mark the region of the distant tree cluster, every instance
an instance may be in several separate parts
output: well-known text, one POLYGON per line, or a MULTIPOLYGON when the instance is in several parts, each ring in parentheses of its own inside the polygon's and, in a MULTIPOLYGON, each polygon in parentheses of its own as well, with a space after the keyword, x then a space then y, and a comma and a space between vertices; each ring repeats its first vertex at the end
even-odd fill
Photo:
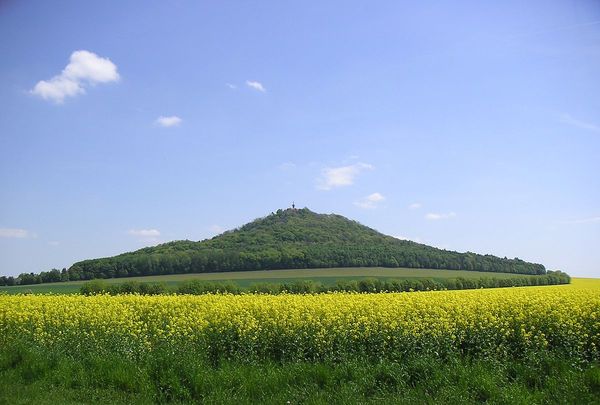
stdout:
POLYGON ((69 272, 65 267, 61 270, 53 269, 49 271, 43 271, 37 274, 35 273, 22 273, 16 277, 10 276, 0 276, 0 286, 28 285, 66 281, 70 281, 69 272))
POLYGON ((0 276, 0 286, 13 286, 17 284, 17 280, 15 277, 11 276, 0 276))
POLYGON ((468 252, 462 253, 440 249, 417 243, 387 236, 342 216, 317 214, 305 208, 282 210, 211 239, 199 242, 185 241, 176 241, 112 257, 82 261, 61 272, 57 270, 36 274, 21 274, 16 281, 17 284, 33 284, 44 282, 155 275, 257 270, 311 268, 352 267, 395 267, 464 270, 537 275, 546 274, 544 265, 526 262, 517 258, 511 259, 468 252))
POLYGON ((231 294, 254 293, 277 294, 285 293, 300 294, 308 294, 334 292, 348 292, 369 293, 455 290, 489 288, 535 286, 566 284, 570 283, 570 277, 565 273, 559 271, 555 272, 550 271, 546 275, 523 277, 499 278, 463 278, 433 279, 429 278, 421 279, 391 279, 385 280, 373 278, 366 278, 358 280, 341 280, 332 285, 327 285, 311 280, 296 280, 289 282, 277 283, 267 282, 254 284, 247 287, 243 287, 231 281, 211 281, 195 280, 185 281, 170 289, 163 283, 143 283, 131 281, 120 284, 109 284, 102 280, 94 280, 84 283, 79 291, 83 294, 88 295, 106 293, 114 295, 119 294, 139 294, 144 295, 175 294, 183 294, 198 295, 212 293, 226 293, 231 294))

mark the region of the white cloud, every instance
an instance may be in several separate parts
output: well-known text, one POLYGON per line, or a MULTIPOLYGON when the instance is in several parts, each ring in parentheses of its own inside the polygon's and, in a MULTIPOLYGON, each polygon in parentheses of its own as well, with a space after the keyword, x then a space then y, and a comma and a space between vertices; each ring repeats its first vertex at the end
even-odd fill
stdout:
POLYGON ((417 237, 418 238, 414 238, 398 235, 390 235, 393 237, 397 239, 404 240, 412 241, 417 243, 421 243, 422 240, 421 239, 417 237))
POLYGON ((262 84, 260 82, 256 81, 248 81, 250 80, 246 81, 246 85, 251 88, 257 91, 262 92, 266 92, 266 90, 262 84))
POLYGON ((58 241, 50 241, 49 240, 48 245, 53 246, 59 246, 60 244, 60 242, 58 241))
POLYGON ((367 198, 368 201, 375 202, 379 202, 385 200, 385 197, 381 194, 377 192, 370 194, 367 198))
POLYGON ((586 122, 576 119, 568 114, 563 114, 560 118, 560 122, 582 129, 588 130, 596 132, 600 132, 600 126, 593 123, 586 122))
POLYGON ((48 80, 42 80, 38 82, 30 92, 44 99, 51 100, 60 104, 68 97, 74 97, 80 94, 84 94, 87 86, 118 81, 120 77, 117 71, 117 66, 107 58, 103 58, 91 52, 84 50, 78 50, 71 54, 69 63, 60 74, 48 80))
POLYGON ((156 238, 160 236, 160 231, 156 229, 132 229, 128 231, 128 234, 138 237, 145 238, 156 238))
POLYGON ((422 207, 421 203, 416 202, 411 204, 408 207, 409 209, 414 210, 418 209, 422 207))
POLYGON ((375 169, 372 165, 365 163, 357 163, 352 165, 323 169, 321 173, 321 177, 317 179, 317 188, 321 190, 329 190, 333 188, 352 185, 355 179, 362 171, 375 169))
POLYGON ((181 124, 182 120, 180 117, 176 116, 160 116, 155 122, 156 124, 161 126, 164 127, 173 127, 177 126, 181 124))
POLYGON ((378 203, 385 200, 385 197, 381 194, 377 192, 375 192, 361 199, 361 200, 354 203, 357 207, 368 209, 372 209, 376 208, 378 203))
POLYGON ((234 90, 237 89, 237 86, 233 84, 229 83, 226 83, 226 86, 230 89, 234 90))
POLYGON ((218 234, 220 234, 224 232, 225 230, 225 228, 219 225, 213 224, 215 225, 211 225, 210 228, 211 232, 218 234))
POLYGON ((283 171, 290 170, 296 168, 296 164, 292 162, 287 162, 280 164, 279 167, 280 170, 285 170, 283 171))
POLYGON ((31 93, 39 96, 43 98, 52 100, 59 104, 63 102, 65 97, 73 97, 86 92, 79 82, 59 76, 57 76, 48 81, 39 81, 31 91, 31 93))
POLYGON ((0 228, 0 237, 5 238, 18 238, 20 239, 25 238, 34 237, 36 236, 28 231, 28 230, 16 228, 0 228))
POLYGON ((119 80, 119 76, 116 65, 107 58, 103 58, 89 51, 82 50, 73 52, 70 58, 70 62, 61 74, 62 76, 81 81, 87 81, 93 84, 98 83, 105 83, 119 80))
POLYGON ((449 213, 429 213, 424 216, 428 220, 439 220, 448 219, 456 217, 456 215, 453 211, 449 213))
POLYGON ((140 242, 146 244, 156 244, 160 243, 160 236, 161 234, 159 230, 155 229, 130 229, 127 233, 132 236, 133 236, 140 242))

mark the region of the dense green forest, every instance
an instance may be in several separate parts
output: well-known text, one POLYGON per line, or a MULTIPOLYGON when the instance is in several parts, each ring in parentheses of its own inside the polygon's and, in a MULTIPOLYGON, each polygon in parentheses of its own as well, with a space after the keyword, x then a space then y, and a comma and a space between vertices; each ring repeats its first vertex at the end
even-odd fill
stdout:
POLYGON ((186 240, 171 242, 111 257, 81 261, 62 271, 56 269, 38 274, 22 274, 17 278, 0 277, 0 285, 33 284, 48 282, 151 275, 257 270, 337 267, 398 267, 484 271, 538 275, 547 273, 543 265, 526 262, 517 258, 510 259, 472 253, 462 253, 440 249, 382 234, 357 222, 335 214, 317 214, 306 208, 281 210, 210 239, 196 242, 186 240))

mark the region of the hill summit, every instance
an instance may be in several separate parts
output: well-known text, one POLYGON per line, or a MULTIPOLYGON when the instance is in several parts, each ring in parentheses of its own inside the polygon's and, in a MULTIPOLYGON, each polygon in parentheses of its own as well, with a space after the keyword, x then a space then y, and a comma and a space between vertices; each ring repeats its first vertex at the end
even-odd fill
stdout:
POLYGON ((467 270, 529 274, 546 274, 545 266, 516 259, 510 259, 472 253, 462 253, 440 249, 417 243, 388 236, 357 222, 335 214, 319 214, 305 208, 281 210, 209 239, 197 242, 187 240, 171 242, 107 258, 87 260, 76 263, 69 269, 70 279, 83 279, 227 271, 338 267, 398 267, 467 270))

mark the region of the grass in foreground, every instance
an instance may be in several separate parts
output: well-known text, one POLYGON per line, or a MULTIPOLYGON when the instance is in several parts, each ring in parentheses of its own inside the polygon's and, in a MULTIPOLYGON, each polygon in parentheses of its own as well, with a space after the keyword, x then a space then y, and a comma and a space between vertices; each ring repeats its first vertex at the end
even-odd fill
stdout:
POLYGON ((576 367, 567 359, 545 355, 516 360, 502 360, 455 358, 440 359, 416 355, 399 362, 385 361, 307 362, 284 363, 268 362, 253 363, 225 362, 212 366, 183 357, 157 355, 147 362, 137 363, 115 356, 103 357, 85 356, 74 359, 67 355, 44 352, 31 348, 20 347, 0 350, 0 403, 22 404, 89 403, 134 404, 157 403, 272 403, 276 404, 359 403, 379 402, 416 404, 429 403, 500 403, 509 404, 564 403, 591 404, 600 401, 600 369, 597 363, 576 367))

